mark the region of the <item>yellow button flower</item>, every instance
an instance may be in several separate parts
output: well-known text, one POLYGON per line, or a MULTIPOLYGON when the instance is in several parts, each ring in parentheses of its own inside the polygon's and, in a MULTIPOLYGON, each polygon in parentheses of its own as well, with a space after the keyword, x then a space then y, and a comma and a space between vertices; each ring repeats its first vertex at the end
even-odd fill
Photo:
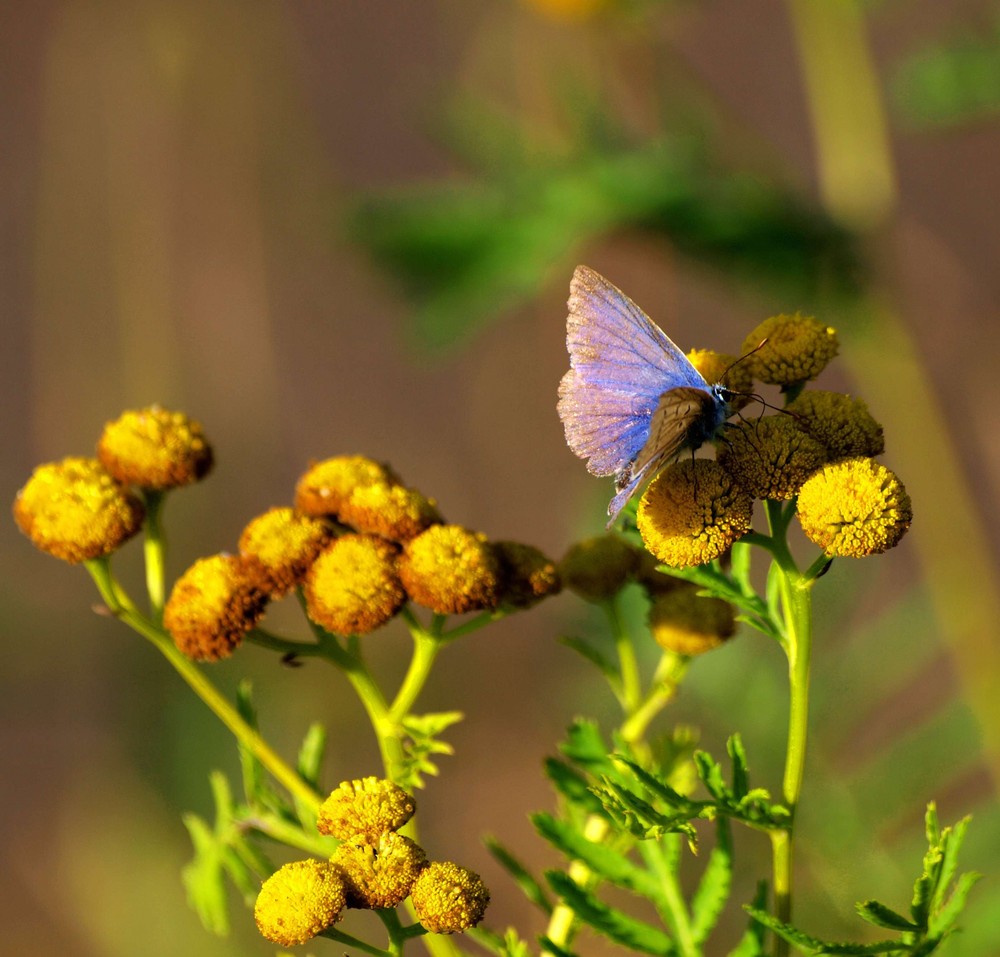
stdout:
POLYGON ((384 625, 394 616, 405 601, 405 595, 397 569, 398 549, 391 543, 372 535, 348 534, 333 541, 316 559, 307 573, 304 590, 308 614, 311 619, 332 633, 341 634, 366 634, 384 625))
POLYGON ((122 482, 150 489, 168 489, 196 482, 208 474, 213 464, 213 453, 200 424, 182 413, 153 406, 144 409, 126 411, 117 420, 107 423, 98 443, 98 456, 109 472, 122 482))
POLYGON ((220 554, 197 560, 176 582, 164 610, 164 624, 179 649, 191 659, 205 661, 216 661, 229 656, 262 616, 268 597, 260 587, 253 565, 244 557, 220 554))
POLYGON ((686 459, 669 465, 651 484, 642 497, 637 512, 637 525, 647 549, 663 563, 673 567, 687 567, 706 563, 720 556, 740 537, 750 529, 752 499, 717 462, 707 459, 686 459))
POLYGON ((13 515, 20 528, 39 549, 70 563, 76 563, 105 556, 115 551, 141 528, 144 513, 142 504, 130 494, 94 459, 71 457, 58 462, 38 466, 25 486, 18 492, 13 505, 13 515))
POLYGON ((502 570, 503 587, 501 603, 518 608, 526 608, 547 597, 558 593, 561 588, 561 581, 555 563, 533 546, 511 541, 500 541, 492 543, 502 570))
POLYGON ((357 835, 374 844, 383 833, 398 830, 412 817, 417 807, 412 796, 391 781, 370 776, 365 778, 342 782, 321 805, 316 825, 320 832, 345 840, 357 835))
POLYGON ((721 645, 735 633, 736 625, 734 609, 728 602, 712 597, 698 595, 698 587, 684 583, 679 587, 656 595, 652 600, 649 612, 649 626, 654 640, 664 649, 678 654, 690 656, 700 655, 721 645))
POLYGON ((261 585, 272 597, 280 597, 302 582, 310 566, 332 537, 332 529, 322 521, 296 512, 288 507, 276 507, 255 518, 246 526, 239 539, 239 553, 254 561, 261 572, 261 585))
POLYGON ((328 862, 309 859, 286 864, 264 882, 256 900, 255 919, 261 934, 269 941, 286 947, 305 943, 339 920, 345 905, 345 888, 343 880, 336 867, 328 862))
POLYGON ((357 487, 375 484, 388 485, 398 484, 398 477, 389 466, 360 455, 334 457, 315 463, 300 477, 295 490, 295 507, 302 512, 315 517, 336 516, 351 493, 357 487))
POLYGON ((432 525, 442 523, 442 518, 434 501, 426 498, 419 491, 400 485, 375 483, 355 487, 338 510, 338 520, 360 532, 375 534, 395 542, 405 543, 432 525))
POLYGON ((422 926, 432 933, 445 934, 462 932, 477 925, 484 915, 490 900, 489 891, 478 874, 451 862, 431 862, 421 873, 412 888, 411 899, 418 919, 422 926))
POLYGON ((828 465, 818 472, 803 485, 797 501, 797 514, 804 533, 829 556, 862 557, 883 552, 897 544, 908 529, 912 520, 912 505, 905 488, 893 472, 869 458, 852 458, 828 465))
POLYGON ((360 835, 346 840, 340 845, 331 860, 339 869, 343 875, 347 893, 347 902, 349 907, 373 909, 395 907, 408 896, 417 877, 426 864, 426 857, 422 849, 413 841, 395 832, 387 832, 371 843, 360 835))
POLYGON ((797 424, 826 448, 829 460, 860 456, 877 456, 884 451, 885 445, 882 427, 871 415, 864 401, 841 393, 818 390, 806 390, 787 406, 787 410, 795 414, 797 424))
POLYGON ((733 412, 740 410, 750 401, 753 390, 753 376, 747 360, 740 361, 737 357, 711 350, 689 350, 687 357, 708 384, 722 384, 738 396, 730 402, 730 407, 733 412))
POLYGON ((604 601, 614 596, 627 582, 636 569, 639 561, 639 553, 620 536, 614 533, 607 533, 580 541, 570 548, 559 564, 559 572, 565 587, 586 600, 596 602, 604 601))
POLYGON ((839 345, 835 330, 812 317, 797 313, 793 315, 784 314, 771 317, 756 327, 744 340, 742 353, 752 352, 746 361, 754 378, 762 382, 787 386, 814 379, 837 353, 839 345), (761 348, 756 349, 764 339, 768 340, 761 348))
POLYGON ((751 495, 757 498, 786 501, 794 497, 805 480, 828 460, 826 449, 814 438, 802 431, 793 416, 780 414, 746 421, 728 428, 718 454, 719 464, 751 495))
POLYGON ((456 525, 436 525, 408 542, 400 559, 400 576, 407 593, 412 600, 440 614, 457 614, 496 607, 500 597, 500 568, 497 555, 484 535, 475 533, 456 525))

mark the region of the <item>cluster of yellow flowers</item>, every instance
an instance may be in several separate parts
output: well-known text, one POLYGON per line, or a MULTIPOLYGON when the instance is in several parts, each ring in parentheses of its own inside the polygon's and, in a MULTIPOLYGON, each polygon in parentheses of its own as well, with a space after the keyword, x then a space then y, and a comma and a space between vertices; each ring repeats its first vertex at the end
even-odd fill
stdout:
POLYGON ((724 384, 738 394, 736 409, 746 404, 754 381, 777 385, 795 398, 782 410, 726 427, 716 459, 683 459, 666 468, 646 489, 637 509, 637 525, 647 549, 663 563, 676 568, 698 565, 716 559, 751 528, 753 500, 796 501, 796 513, 805 535, 831 556, 864 557, 895 546, 909 527, 913 515, 909 497, 897 476, 874 459, 884 451, 883 432, 862 401, 840 393, 803 389, 837 353, 836 332, 809 316, 775 315, 749 333, 742 348, 749 357, 733 365, 734 357, 699 350, 688 356, 708 381, 717 381, 727 368, 724 384))
POLYGON ((422 847, 398 832, 415 813, 415 799, 390 781, 368 777, 340 783, 321 806, 317 821, 318 830, 342 841, 330 861, 311 859, 286 864, 264 882, 256 901, 255 916, 260 933, 267 939, 284 947, 307 942, 339 920, 345 907, 370 909, 393 908, 409 897, 421 926, 433 933, 447 934, 465 931, 481 921, 490 899, 488 890, 477 874, 452 862, 428 862, 422 847))

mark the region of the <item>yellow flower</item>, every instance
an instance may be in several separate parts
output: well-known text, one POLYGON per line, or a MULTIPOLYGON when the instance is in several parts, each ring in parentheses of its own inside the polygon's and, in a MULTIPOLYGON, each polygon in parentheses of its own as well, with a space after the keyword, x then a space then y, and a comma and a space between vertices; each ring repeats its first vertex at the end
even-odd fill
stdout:
POLYGON ((785 408, 795 414, 797 424, 826 448, 829 460, 860 456, 875 456, 881 454, 885 447, 882 427, 871 415, 864 401, 840 393, 818 390, 808 390, 803 392, 785 408))
POLYGON ((559 572, 566 587, 587 601, 600 602, 612 597, 623 587, 636 569, 638 561, 638 552, 617 534, 608 533, 580 541, 570 548, 559 564, 559 572))
POLYGON ((792 416, 780 414, 746 421, 728 428, 718 454, 719 464, 751 495, 757 498, 785 501, 794 497, 803 483, 813 472, 827 461, 827 452, 820 443, 800 429, 792 416))
POLYGON ((388 485, 398 484, 398 478, 388 465, 374 461, 361 455, 335 457, 311 464, 310 468, 299 478, 295 493, 295 507, 302 512, 315 517, 336 516, 351 493, 356 487, 375 484, 388 485))
POLYGON ((371 842, 360 835, 345 840, 338 848, 331 860, 341 871, 346 886, 348 907, 373 909, 395 907, 408 895, 419 873, 426 865, 426 857, 422 849, 414 841, 394 832, 386 832, 371 842))
POLYGON ((501 602, 519 608, 529 607, 544 598, 558 593, 561 587, 560 577, 554 562, 533 546, 511 541, 501 541, 492 543, 502 570, 503 588, 501 602))
POLYGON ((305 943, 339 920, 345 904, 345 889, 343 879, 335 866, 330 863, 312 859, 287 863, 264 882, 256 900, 255 919, 261 934, 268 940, 282 946, 292 946, 305 943))
POLYGON ((397 569, 398 548, 375 535, 346 534, 330 543, 314 562, 307 573, 304 590, 308 614, 313 621, 335 634, 366 634, 384 625, 394 616, 406 599, 397 569))
POLYGON ((851 458, 827 465, 804 484, 797 500, 797 514, 805 534, 829 556, 862 557, 883 552, 899 543, 912 521, 912 505, 905 488, 893 472, 869 458, 851 458))
POLYGON ((220 554, 197 560, 175 583, 164 611, 164 624, 179 649, 191 659, 206 661, 216 661, 229 656, 262 616, 268 597, 260 588, 251 562, 240 556, 220 554))
POLYGON ((685 460, 669 465, 644 492, 637 511, 637 526, 647 549, 663 563, 673 567, 686 567, 706 563, 720 556, 740 537, 750 529, 752 499, 717 462, 707 459, 685 460))
POLYGON ((116 420, 106 424, 97 446, 98 457, 111 474, 123 482, 150 489, 168 489, 196 482, 208 474, 213 464, 213 453, 200 424, 182 413, 170 411, 155 405, 144 409, 126 411, 116 420))
POLYGON ((497 556, 485 536, 455 525, 435 525, 407 543, 400 561, 400 574, 405 590, 412 600, 440 614, 455 614, 496 607, 500 596, 500 568, 497 556))
POLYGON ((115 551, 141 528, 144 512, 142 504, 130 494, 94 459, 70 457, 58 462, 38 466, 24 487, 18 492, 13 505, 13 515, 20 528, 40 550, 71 563, 76 563, 105 556, 115 551))
POLYGON ((321 805, 316 825, 320 832, 345 840, 357 835, 374 844, 382 833, 398 830, 413 816, 416 806, 414 798, 393 782, 371 776, 360 779, 342 782, 321 805))
POLYGON ((445 934, 461 932, 477 925, 481 920, 490 901, 489 891, 478 874, 451 862, 432 862, 421 872, 411 891, 411 899, 418 919, 422 926, 432 933, 445 934))
POLYGON ((773 316, 756 327, 744 340, 742 353, 757 349, 746 360, 755 379, 768 383, 787 386, 814 379, 837 353, 839 345, 835 330, 812 317, 797 313, 773 316), (764 339, 768 340, 761 348, 756 349, 764 339))
POLYGON ((657 595, 652 600, 649 612, 649 626, 654 640, 665 650, 688 656, 700 655, 719 646, 734 634, 736 625, 733 607, 726 601, 713 597, 699 596, 697 586, 684 584, 683 586, 657 595))
POLYGON ((687 353, 687 357, 702 376, 709 384, 721 383, 729 390, 738 394, 729 404, 732 411, 737 411, 745 407, 751 399, 753 391, 753 377, 749 363, 746 359, 741 360, 734 356, 709 350, 692 350, 687 353))
POLYGON ((413 538, 432 525, 441 523, 442 519, 434 501, 426 498, 418 491, 404 486, 375 483, 354 487, 338 511, 338 519, 358 531, 377 535, 393 541, 403 543, 413 538))
POLYGON ((288 507, 276 507, 255 518, 246 526, 239 539, 239 553, 254 561, 261 573, 261 585, 272 597, 280 597, 302 582, 310 566, 331 538, 332 532, 329 526, 320 520, 300 514, 288 507))

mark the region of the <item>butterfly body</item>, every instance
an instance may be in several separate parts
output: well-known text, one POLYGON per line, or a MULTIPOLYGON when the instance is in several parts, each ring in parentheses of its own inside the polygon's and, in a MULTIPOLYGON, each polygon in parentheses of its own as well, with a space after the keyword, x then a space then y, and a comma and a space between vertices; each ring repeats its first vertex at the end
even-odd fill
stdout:
POLYGON ((693 450, 715 437, 729 416, 728 390, 720 384, 709 385, 678 347, 627 296, 593 270, 581 265, 574 273, 568 305, 567 342, 571 367, 560 382, 558 409, 571 450, 586 461, 591 474, 615 476, 616 494, 608 507, 612 523, 639 486, 686 449, 693 450))

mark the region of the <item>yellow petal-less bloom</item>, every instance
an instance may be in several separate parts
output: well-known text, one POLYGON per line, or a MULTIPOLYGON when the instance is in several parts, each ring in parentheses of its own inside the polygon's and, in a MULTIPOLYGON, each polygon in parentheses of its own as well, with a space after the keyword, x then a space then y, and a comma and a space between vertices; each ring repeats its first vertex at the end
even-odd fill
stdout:
POLYGON ((893 472, 870 458, 852 458, 827 465, 804 484, 797 500, 797 514, 804 533, 829 556, 862 557, 883 552, 899 543, 912 521, 912 505, 905 488, 893 472))
POLYGON ((434 501, 426 498, 419 491, 400 485, 389 485, 382 482, 354 487, 338 511, 338 519, 360 532, 375 534, 395 542, 405 543, 432 525, 439 524, 443 521, 434 501))
POLYGON ((13 515, 20 528, 39 549, 70 563, 77 563, 111 554, 141 528, 144 512, 142 504, 113 478, 96 459, 71 457, 58 462, 38 466, 25 486, 18 492, 13 505, 13 515))
POLYGON ((688 351, 687 357, 709 385, 720 383, 738 396, 729 402, 730 410, 734 412, 745 407, 751 399, 753 388, 753 377, 749 364, 745 361, 739 361, 737 357, 707 349, 688 351))
POLYGON ((837 353, 839 345, 835 330, 812 317, 794 313, 772 316, 756 327, 744 340, 742 353, 757 349, 745 359, 754 378, 765 383, 787 386, 815 379, 837 353), (768 340, 761 348, 756 349, 764 339, 768 340))
POLYGON ((339 869, 344 877, 348 907, 373 909, 395 907, 408 895, 421 870, 426 866, 426 857, 423 850, 413 841, 395 832, 387 832, 371 843, 360 835, 345 840, 338 848, 331 860, 339 869))
POLYGON ((351 493, 357 487, 375 484, 388 485, 398 484, 398 477, 389 466, 360 455, 334 457, 311 464, 309 469, 298 480, 295 492, 295 507, 302 512, 315 517, 336 516, 351 493))
POLYGON ((456 525, 435 525, 407 543, 399 562, 400 574, 405 590, 411 599, 439 614, 457 614, 496 607, 501 591, 499 559, 485 536, 456 525))
POLYGON ((830 462, 841 458, 863 456, 868 457, 880 455, 884 451, 885 445, 882 426, 872 417, 864 401, 841 393, 818 390, 808 390, 803 392, 785 408, 795 414, 798 426, 822 444, 826 448, 830 462))
POLYGON ((191 659, 203 661, 216 661, 229 656, 242 641, 246 633, 260 620, 267 603, 267 595, 260 587, 258 577, 251 561, 239 556, 220 554, 197 560, 176 582, 164 610, 164 624, 179 649, 191 659))
POLYGON ((208 474, 213 464, 213 453, 200 424, 183 413, 152 406, 144 409, 126 411, 116 420, 106 424, 97 446, 98 457, 111 474, 122 482, 149 489, 168 489, 196 482, 208 474))
POLYGON ((726 601, 713 597, 699 596, 697 586, 686 585, 657 595, 652 600, 649 612, 649 627, 654 640, 665 650, 688 656, 700 655, 721 645, 735 633, 736 623, 733 607, 726 601))
POLYGON ((342 782, 321 805, 317 820, 317 827, 320 832, 344 840, 356 835, 374 844, 383 833, 398 830, 412 817, 417 807, 412 796, 391 781, 370 776, 365 778, 342 782))
POLYGON ((484 915, 490 900, 489 891, 478 874, 451 862, 431 862, 420 874, 411 891, 411 899, 418 919, 422 926, 432 933, 442 934, 459 933, 477 925, 484 915))
POLYGON ((405 601, 405 596, 397 568, 398 547, 374 535, 346 534, 330 543, 314 562, 307 573, 304 590, 309 618, 335 634, 366 634, 384 625, 394 616, 405 601))
POLYGON ((276 507, 253 519, 244 529, 239 540, 239 553, 255 561, 261 573, 261 586, 273 597, 281 597, 303 581, 310 566, 332 537, 332 529, 321 520, 299 513, 288 507, 276 507))
POLYGON ((554 562, 533 546, 513 541, 499 541, 492 543, 501 565, 503 585, 501 603, 520 608, 529 607, 544 598, 558 593, 561 588, 561 580, 554 562))
POLYGON ((261 934, 268 940, 282 946, 292 946, 305 943, 339 920, 346 902, 344 881, 336 867, 328 862, 309 859, 286 864, 265 881, 258 895, 255 907, 255 919, 261 934))
POLYGON ((720 556, 740 537, 751 529, 752 499, 717 462, 707 459, 677 461, 660 473, 643 495, 637 511, 637 526, 647 549, 663 563, 672 567, 687 567, 706 563, 720 556))
POLYGON ((801 430, 793 416, 780 414, 750 420, 728 428, 718 454, 718 462, 746 491, 756 498, 786 501, 794 497, 804 481, 829 459, 826 450, 817 440, 801 430))
POLYGON ((596 602, 604 601, 616 594, 626 583, 635 571, 639 560, 639 553, 620 536, 614 533, 608 533, 583 540, 571 546, 559 564, 559 572, 565 587, 586 600, 596 602))

